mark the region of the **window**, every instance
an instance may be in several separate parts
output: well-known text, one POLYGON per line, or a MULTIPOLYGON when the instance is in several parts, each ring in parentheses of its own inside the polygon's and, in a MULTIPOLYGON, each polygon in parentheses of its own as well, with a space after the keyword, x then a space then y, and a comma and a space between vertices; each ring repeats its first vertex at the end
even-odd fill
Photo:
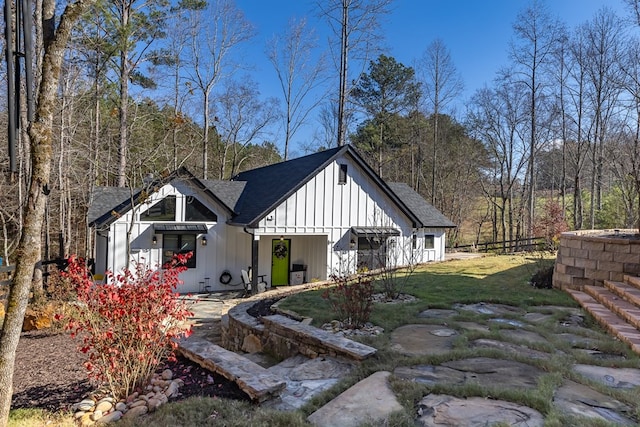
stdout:
POLYGON ((152 221, 175 221, 176 207, 176 196, 168 196, 163 199, 154 205, 149 208, 148 210, 141 214, 141 220, 152 221))
POLYGON ((338 184, 346 184, 347 180, 347 169, 348 165, 344 164, 340 164, 339 167, 339 171, 338 184))
POLYGON ((194 198, 191 196, 186 198, 185 221, 212 221, 217 222, 217 215, 210 210, 203 204, 199 200, 194 198))
POLYGON ((424 238, 424 249, 434 249, 435 245, 435 236, 433 235, 425 235, 424 238))
POLYGON ((162 258, 163 265, 170 262, 175 254, 185 254, 191 252, 193 253, 187 262, 185 267, 192 268, 196 268, 196 234, 164 234, 163 237, 163 260, 162 258))

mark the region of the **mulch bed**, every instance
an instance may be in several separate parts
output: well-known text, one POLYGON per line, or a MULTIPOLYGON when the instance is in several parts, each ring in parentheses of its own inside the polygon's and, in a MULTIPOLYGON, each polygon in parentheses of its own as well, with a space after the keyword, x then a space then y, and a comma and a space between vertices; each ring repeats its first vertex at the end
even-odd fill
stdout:
MULTIPOLYGON (((14 371, 12 408, 38 408, 55 411, 68 409, 72 404, 80 401, 96 388, 89 383, 83 363, 86 357, 77 350, 77 342, 65 333, 52 333, 45 330, 22 333, 18 346, 14 371)), ((174 376, 182 379, 185 384, 180 389, 180 395, 170 400, 180 400, 193 396, 203 396, 244 400, 249 400, 248 396, 234 383, 219 375, 215 374, 184 358, 178 358, 177 362, 169 362, 160 369, 168 368, 173 370, 174 376)))
MULTIPOLYGON (((95 389, 88 381, 86 371, 83 365, 86 356, 77 350, 77 342, 66 333, 54 333, 45 330, 22 333, 18 346, 14 371, 12 408, 39 408, 52 411, 65 410, 75 403, 80 401, 95 389)), ((159 369, 171 368, 175 376, 182 379, 185 384, 181 387, 179 396, 171 400, 179 400, 194 396, 203 396, 241 400, 249 400, 248 396, 234 383, 217 374, 211 372, 185 358, 180 357, 174 362, 168 362, 159 369)), ((257 301, 248 311, 251 316, 258 317, 273 314, 271 306, 281 298, 271 298, 257 301)))

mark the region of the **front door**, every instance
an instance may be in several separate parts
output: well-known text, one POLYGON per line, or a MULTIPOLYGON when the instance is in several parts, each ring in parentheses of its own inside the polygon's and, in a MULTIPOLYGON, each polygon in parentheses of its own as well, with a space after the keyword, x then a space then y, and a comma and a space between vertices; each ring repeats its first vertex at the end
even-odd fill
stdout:
POLYGON ((271 283, 272 286, 289 285, 290 246, 290 239, 274 239, 272 242, 272 260, 271 283))

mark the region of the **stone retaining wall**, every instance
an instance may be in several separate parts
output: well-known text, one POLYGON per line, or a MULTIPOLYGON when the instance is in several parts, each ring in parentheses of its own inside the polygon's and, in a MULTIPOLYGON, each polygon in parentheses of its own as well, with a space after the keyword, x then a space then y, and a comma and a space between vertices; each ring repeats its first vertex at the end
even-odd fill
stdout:
POLYGON ((580 230, 560 234, 560 243, 553 274, 553 287, 562 289, 566 288, 582 290, 584 286, 602 286, 605 280, 624 281, 624 275, 640 275, 640 239, 636 236, 637 230, 580 230))
POLYGON ((234 306, 223 319, 222 347, 233 352, 244 352, 249 353, 266 352, 283 359, 299 354, 312 358, 323 356, 344 357, 352 360, 361 361, 374 354, 377 351, 373 348, 346 338, 336 336, 328 332, 294 320, 282 315, 268 316, 258 319, 248 314, 247 310, 257 302, 251 301, 234 306))

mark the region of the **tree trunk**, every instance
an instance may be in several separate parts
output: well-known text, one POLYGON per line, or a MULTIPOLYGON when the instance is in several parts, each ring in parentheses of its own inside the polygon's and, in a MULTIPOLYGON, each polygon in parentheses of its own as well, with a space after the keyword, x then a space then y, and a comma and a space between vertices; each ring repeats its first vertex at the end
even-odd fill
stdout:
POLYGON ((3 328, 0 334, 0 427, 7 426, 12 395, 12 385, 16 351, 28 302, 28 298, 35 267, 41 253, 41 236, 45 206, 47 198, 51 168, 52 134, 53 116, 63 54, 73 27, 83 12, 94 0, 80 0, 67 6, 61 17, 57 32, 55 28, 55 0, 46 0, 43 4, 44 56, 42 60, 42 79, 38 93, 38 100, 34 122, 30 124, 29 130, 31 146, 32 175, 24 217, 23 231, 17 251, 15 275, 11 286, 3 328))

